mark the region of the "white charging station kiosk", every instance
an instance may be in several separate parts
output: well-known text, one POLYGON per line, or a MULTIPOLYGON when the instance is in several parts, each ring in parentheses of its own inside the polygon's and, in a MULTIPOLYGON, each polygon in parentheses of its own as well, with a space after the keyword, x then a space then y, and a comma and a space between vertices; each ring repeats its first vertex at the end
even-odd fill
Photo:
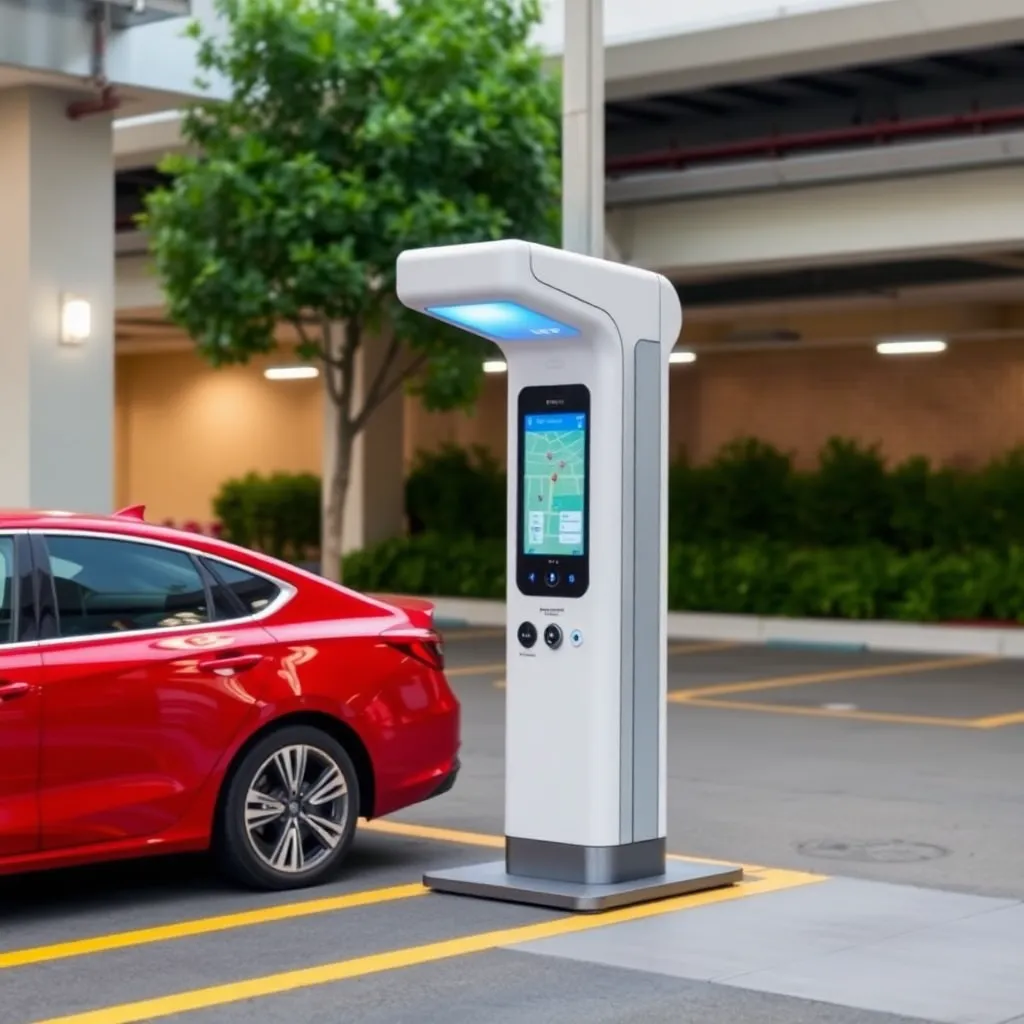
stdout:
POLYGON ((406 250, 397 261, 397 293, 403 305, 493 341, 506 356, 508 388, 508 509, 505 829, 505 861, 429 873, 423 883, 433 890, 580 911, 593 911, 730 885, 742 879, 742 869, 666 858, 666 796, 668 365, 683 321, 679 299, 669 280, 652 272, 518 240, 406 250))

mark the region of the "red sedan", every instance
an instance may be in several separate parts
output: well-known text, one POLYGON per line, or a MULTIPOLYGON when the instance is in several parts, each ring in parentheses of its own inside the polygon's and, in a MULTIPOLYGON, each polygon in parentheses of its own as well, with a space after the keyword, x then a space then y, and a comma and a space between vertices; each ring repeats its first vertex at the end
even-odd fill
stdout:
POLYGON ((351 845, 358 817, 379 817, 450 790, 459 768, 459 704, 445 679, 442 650, 429 602, 365 597, 279 561, 222 542, 147 524, 137 508, 107 518, 48 513, 0 513, 0 874, 158 853, 211 849, 233 879, 265 889, 297 888, 326 880, 341 866, 351 845))

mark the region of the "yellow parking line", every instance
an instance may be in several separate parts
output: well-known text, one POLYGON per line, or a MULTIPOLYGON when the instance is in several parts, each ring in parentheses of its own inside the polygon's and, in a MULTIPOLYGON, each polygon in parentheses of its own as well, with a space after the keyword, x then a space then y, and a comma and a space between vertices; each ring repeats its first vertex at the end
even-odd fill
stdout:
MULTIPOLYGON (((215 933, 398 901, 425 895, 428 891, 419 882, 322 898, 282 904, 245 911, 90 937, 0 953, 0 970, 9 969, 215 933)), ((405 838, 417 838, 437 842, 497 849, 503 848, 505 840, 501 835, 450 829, 381 819, 362 823, 362 831, 405 838)), ((670 854, 670 859, 684 859, 722 865, 721 861, 670 854)), ((744 871, 755 873, 766 871, 762 866, 743 864, 744 871)))
MULTIPOLYGON (((683 642, 671 645, 667 648, 667 654, 671 657, 690 654, 705 653, 732 649, 745 645, 734 642, 713 642, 701 643, 683 642)), ((506 689, 506 679, 494 681, 494 688, 501 689, 506 689)))
MULTIPOLYGON (((453 829, 395 821, 384 819, 380 819, 364 823, 362 827, 366 831, 408 838, 416 838, 459 845, 484 847, 500 849, 504 847, 505 837, 501 835, 453 829)), ((678 854, 668 854, 669 859, 686 860, 721 866, 729 862, 678 854)), ((760 872, 768 869, 760 865, 741 864, 745 871, 760 872)))
POLYGON ((406 838, 414 838, 460 845, 500 848, 504 847, 505 837, 500 835, 457 830, 418 824, 399 822, 386 819, 379 819, 363 823, 361 830, 406 838))
POLYGON ((779 870, 768 873, 760 879, 713 891, 650 903, 595 915, 562 917, 555 920, 496 930, 369 955, 308 968, 288 971, 49 1019, 36 1024, 135 1024, 177 1014, 218 1007, 251 999, 270 996, 525 943, 735 900, 815 883, 824 877, 800 872, 779 870))
POLYGON ((667 698, 674 702, 688 702, 698 697, 715 697, 728 694, 787 688, 835 681, 885 677, 899 677, 904 675, 953 669, 992 663, 1000 659, 990 656, 972 656, 968 657, 932 659, 864 668, 785 676, 672 691, 667 698))
POLYGON ((859 720, 883 723, 966 729, 992 727, 979 725, 977 720, 867 711, 794 706, 702 698, 697 698, 678 702, 688 706, 770 714, 827 718, 843 720, 859 720))
POLYGON ((8 969, 160 942, 185 938, 361 907, 381 904, 424 895, 428 890, 418 883, 272 906, 236 913, 177 922, 170 924, 0 953, 0 969, 8 969))
POLYGON ((463 666, 445 669, 446 676, 450 678, 457 677, 463 677, 487 675, 505 671, 506 666, 505 662, 463 666))
POLYGON ((984 729, 993 729, 1022 724, 1024 724, 1024 711, 1019 711, 1006 714, 980 718, 972 720, 972 724, 975 728, 984 729))
POLYGON ((461 628, 448 633, 441 629, 441 634, 445 644, 471 640, 504 637, 506 632, 504 628, 483 628, 479 629, 467 628, 461 628))
POLYGON ((673 656, 689 654, 705 653, 735 649, 744 646, 749 646, 738 642, 721 641, 693 642, 688 641, 670 645, 667 652, 669 656, 673 656))

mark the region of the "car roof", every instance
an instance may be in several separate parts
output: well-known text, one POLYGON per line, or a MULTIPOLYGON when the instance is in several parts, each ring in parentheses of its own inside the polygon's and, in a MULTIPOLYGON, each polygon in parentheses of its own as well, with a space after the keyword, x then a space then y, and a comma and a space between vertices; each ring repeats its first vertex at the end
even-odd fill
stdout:
POLYGON ((0 531, 41 530, 71 530, 121 536, 127 539, 148 540, 187 548, 195 552, 229 559, 254 569, 291 580, 298 570, 275 559, 269 559, 257 552, 228 543, 217 538, 146 521, 144 506, 130 506, 110 515, 102 515, 54 510, 0 510, 0 531))
POLYGON ((335 591, 340 590, 364 606, 363 614, 388 614, 411 615, 415 624, 432 627, 434 604, 429 599, 365 594, 327 581, 317 574, 260 553, 207 535, 178 529, 145 521, 145 506, 128 506, 110 516, 54 510, 0 510, 0 531, 40 530, 55 529, 114 534, 138 540, 148 539, 190 549, 195 553, 224 558, 295 585, 303 584, 335 591))
POLYGON ((128 522, 134 521, 140 523, 144 521, 144 510, 134 507, 119 511, 112 515, 103 515, 57 510, 17 509, 0 509, 0 529, 38 529, 73 523, 76 527, 102 529, 121 528, 128 522))

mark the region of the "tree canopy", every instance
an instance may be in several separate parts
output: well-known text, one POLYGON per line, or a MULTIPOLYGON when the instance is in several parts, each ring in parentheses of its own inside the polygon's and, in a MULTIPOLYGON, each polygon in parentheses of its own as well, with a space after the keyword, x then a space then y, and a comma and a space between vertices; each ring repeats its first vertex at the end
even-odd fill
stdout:
MULTIPOLYGON (((334 401, 342 403, 346 360, 366 331, 393 330, 395 353, 402 344, 414 353, 415 387, 431 409, 469 404, 479 389, 482 346, 471 338, 404 310, 394 296, 395 260, 402 249, 513 236, 552 242, 558 229, 560 91, 529 38, 541 14, 538 0, 339 0, 216 0, 220 29, 191 26, 204 86, 226 84, 228 98, 194 103, 184 114, 182 133, 194 152, 168 157, 162 165, 171 181, 150 195, 144 217, 171 318, 193 337, 201 353, 215 365, 242 361, 275 348, 278 324, 289 323, 302 339, 300 356, 336 363, 334 401), (344 322, 347 333, 332 350, 327 324, 344 322)), ((347 409, 358 431, 373 408, 347 409)), ((378 391, 396 386, 394 359, 390 379, 381 380, 378 391)))
POLYGON ((149 194, 143 217, 171 319, 186 330, 212 365, 243 362, 277 347, 282 323, 297 335, 300 358, 322 362, 336 442, 324 489, 323 573, 338 580, 345 502, 354 439, 386 398, 404 384, 432 410, 471 405, 479 393, 486 343, 403 308, 395 295, 396 258, 403 249, 513 237, 554 242, 560 214, 560 91, 529 38, 541 15, 539 0, 272 0, 215 0, 219 26, 191 25, 204 91, 214 87, 220 98, 194 102, 184 113, 182 133, 191 150, 164 160, 168 183, 149 194), (373 371, 357 385, 359 352, 373 336, 385 347, 373 371))

